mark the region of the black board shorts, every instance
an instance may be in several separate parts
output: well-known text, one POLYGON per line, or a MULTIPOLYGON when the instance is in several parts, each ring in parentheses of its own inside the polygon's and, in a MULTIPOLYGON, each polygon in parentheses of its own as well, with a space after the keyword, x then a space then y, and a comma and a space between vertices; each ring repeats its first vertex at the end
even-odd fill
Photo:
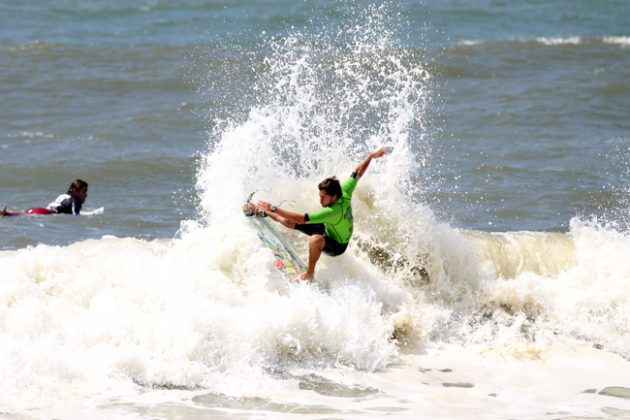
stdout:
POLYGON ((325 228, 324 224, 318 223, 312 224, 296 224, 294 229, 306 234, 310 236, 315 235, 320 235, 324 236, 325 241, 325 245, 322 251, 326 254, 330 256, 337 256, 343 254, 348 247, 348 243, 344 244, 339 243, 325 234, 325 228))

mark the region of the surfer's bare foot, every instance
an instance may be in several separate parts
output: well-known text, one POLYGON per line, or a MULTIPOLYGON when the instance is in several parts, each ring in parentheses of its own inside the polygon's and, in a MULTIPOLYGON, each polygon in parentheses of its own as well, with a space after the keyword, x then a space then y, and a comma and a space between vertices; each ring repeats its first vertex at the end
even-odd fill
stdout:
POLYGON ((314 277, 314 273, 302 272, 297 278, 297 280, 302 281, 310 282, 313 278, 314 277))

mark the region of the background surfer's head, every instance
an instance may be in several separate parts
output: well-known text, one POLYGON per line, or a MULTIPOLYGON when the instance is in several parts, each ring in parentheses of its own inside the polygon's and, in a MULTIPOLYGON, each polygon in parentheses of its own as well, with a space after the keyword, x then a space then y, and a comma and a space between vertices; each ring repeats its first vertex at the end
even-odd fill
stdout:
POLYGON ((320 202, 323 207, 327 207, 335 202, 341 197, 342 193, 341 187, 338 179, 334 176, 325 179, 318 184, 320 198, 320 202))
POLYGON ((81 179, 75 179, 70 185, 68 189, 67 193, 73 195, 79 199, 83 203, 87 197, 88 187, 88 183, 81 179))

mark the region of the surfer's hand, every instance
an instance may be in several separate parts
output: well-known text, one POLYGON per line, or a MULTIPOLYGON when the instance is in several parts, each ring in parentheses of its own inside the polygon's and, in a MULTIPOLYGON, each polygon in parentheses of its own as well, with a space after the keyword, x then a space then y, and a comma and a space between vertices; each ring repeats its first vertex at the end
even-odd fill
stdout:
POLYGON ((243 211, 246 216, 252 216, 265 217, 266 213, 262 210, 257 207, 254 203, 248 202, 243 206, 243 211))
POLYGON ((371 153, 371 157, 374 158, 379 158, 383 156, 388 153, 390 148, 388 147, 382 147, 371 153))
POLYGON ((257 208, 265 211, 269 211, 271 210, 272 204, 268 202, 260 201, 257 204, 257 208))

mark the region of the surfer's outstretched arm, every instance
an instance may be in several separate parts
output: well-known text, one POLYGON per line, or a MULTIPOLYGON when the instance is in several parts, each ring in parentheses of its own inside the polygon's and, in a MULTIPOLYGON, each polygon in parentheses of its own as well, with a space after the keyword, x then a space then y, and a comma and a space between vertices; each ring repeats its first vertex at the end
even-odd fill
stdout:
POLYGON ((293 229, 296 224, 305 224, 305 215, 285 210, 275 206, 268 202, 260 201, 257 205, 258 208, 263 210, 267 215, 275 221, 280 223, 286 227, 293 229))
POLYGON ((366 158, 357 166, 354 172, 357 176, 357 180, 364 174, 368 167, 372 159, 380 158, 389 152, 390 148, 386 147, 382 147, 368 154, 366 158))

